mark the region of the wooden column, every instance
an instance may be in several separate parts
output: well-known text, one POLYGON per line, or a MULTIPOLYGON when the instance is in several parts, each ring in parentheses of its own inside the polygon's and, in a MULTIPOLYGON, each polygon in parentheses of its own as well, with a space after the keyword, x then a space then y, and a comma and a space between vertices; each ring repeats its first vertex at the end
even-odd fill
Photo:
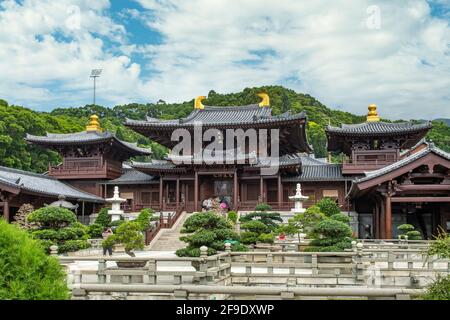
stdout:
POLYGON ((380 201, 380 205, 379 209, 380 213, 379 220, 380 230, 379 235, 380 239, 385 239, 386 237, 386 227, 385 210, 385 206, 384 201, 382 198, 380 201))
POLYGON ((279 172, 278 177, 278 202, 279 210, 283 209, 282 208, 283 196, 283 187, 281 178, 281 174, 279 172))
POLYGON ((261 174, 260 179, 260 201, 263 202, 264 202, 264 184, 263 177, 261 174))
POLYGON ((237 169, 234 173, 234 185, 233 202, 234 210, 237 211, 238 209, 238 182, 237 169))
POLYGON ((386 239, 392 239, 392 212, 391 195, 389 192, 386 197, 386 202, 385 217, 386 225, 385 230, 386 228, 386 235, 385 233, 386 239))
POLYGON ((164 210, 163 209, 163 179, 161 175, 160 177, 159 194, 159 203, 160 211, 164 210))
POLYGON ((180 208, 180 181, 179 177, 177 177, 176 184, 176 212, 178 212, 180 208))
POLYGON ((9 224, 10 214, 10 208, 9 203, 10 197, 9 197, 5 195, 0 195, 0 200, 2 200, 3 204, 3 217, 9 224))
POLYGON ((198 173, 199 172, 195 171, 194 192, 194 211, 197 212, 199 211, 198 205, 199 199, 198 201, 199 195, 199 188, 198 173))

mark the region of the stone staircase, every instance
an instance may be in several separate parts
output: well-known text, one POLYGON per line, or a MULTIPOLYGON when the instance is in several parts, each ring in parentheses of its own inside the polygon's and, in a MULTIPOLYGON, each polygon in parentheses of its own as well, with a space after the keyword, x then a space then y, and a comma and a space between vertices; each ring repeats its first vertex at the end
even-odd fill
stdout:
POLYGON ((146 249, 153 251, 175 251, 186 246, 186 243, 179 240, 181 234, 180 232, 185 220, 192 214, 184 212, 171 229, 162 229, 149 245, 146 249))

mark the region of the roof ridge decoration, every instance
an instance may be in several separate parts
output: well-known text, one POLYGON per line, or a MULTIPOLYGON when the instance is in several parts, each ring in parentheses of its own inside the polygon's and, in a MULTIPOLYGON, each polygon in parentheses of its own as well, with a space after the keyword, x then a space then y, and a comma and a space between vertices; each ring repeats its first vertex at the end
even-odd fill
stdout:
POLYGON ((368 113, 367 118, 367 122, 379 122, 380 120, 380 118, 377 112, 377 105, 373 104, 370 104, 368 107, 369 112, 368 113))
POLYGON ((202 101, 206 99, 206 96, 198 96, 195 100, 194 104, 194 108, 197 109, 204 109, 205 107, 202 103, 202 101))
POLYGON ((102 132, 103 130, 100 125, 99 120, 98 122, 99 117, 95 114, 90 116, 90 121, 88 125, 86 127, 86 131, 89 132, 102 132))
POLYGON ((262 101, 259 104, 260 107, 269 107, 270 105, 270 98, 268 94, 266 93, 259 93, 257 94, 261 99, 262 97, 262 101))

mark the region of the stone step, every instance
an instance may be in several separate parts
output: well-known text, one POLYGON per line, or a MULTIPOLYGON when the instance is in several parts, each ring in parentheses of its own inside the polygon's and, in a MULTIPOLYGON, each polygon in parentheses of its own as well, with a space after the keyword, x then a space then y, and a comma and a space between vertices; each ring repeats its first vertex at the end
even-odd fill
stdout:
POLYGON ((161 229, 161 235, 153 242, 152 242, 149 248, 152 251, 175 251, 186 246, 186 244, 178 239, 183 235, 179 232, 181 230, 185 220, 191 215, 185 212, 179 219, 175 225, 172 229, 161 229))

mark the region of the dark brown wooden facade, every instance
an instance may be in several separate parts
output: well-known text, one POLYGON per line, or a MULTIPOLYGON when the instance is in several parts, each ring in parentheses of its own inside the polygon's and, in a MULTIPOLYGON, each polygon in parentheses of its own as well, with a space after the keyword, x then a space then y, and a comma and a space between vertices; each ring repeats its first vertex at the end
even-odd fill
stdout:
MULTIPOLYGON (((133 212, 146 208, 180 213, 183 209, 189 212, 200 211, 204 200, 209 198, 224 197, 229 200, 230 209, 242 211, 252 211, 258 203, 268 203, 277 211, 290 211, 293 205, 288 196, 295 194, 296 184, 301 182, 303 194, 310 198, 305 202, 305 208, 313 205, 325 197, 335 199, 341 210, 359 218, 359 236, 371 238, 392 238, 397 236, 396 227, 403 223, 412 223, 427 238, 431 237, 439 226, 450 229, 450 155, 421 140, 430 128, 431 123, 382 123, 376 113, 376 107, 371 106, 367 122, 360 124, 327 128, 328 151, 345 154, 343 164, 331 164, 311 156, 311 148, 305 139, 306 115, 302 113, 294 115, 288 114, 273 116, 269 106, 250 105, 241 107, 213 107, 203 106, 184 119, 164 120, 149 118, 145 120, 127 120, 126 125, 136 131, 170 148, 176 144, 170 139, 173 130, 182 128, 192 133, 197 122, 202 121, 203 131, 216 127, 226 136, 225 130, 230 128, 263 130, 280 129, 279 168, 277 174, 261 175, 262 163, 252 163, 250 154, 244 154, 245 161, 220 164, 193 161, 177 164, 171 156, 164 160, 154 160, 124 164, 126 160, 135 155, 147 155, 148 151, 118 140, 111 134, 97 129, 69 135, 48 135, 44 137, 27 136, 27 141, 59 151, 63 156, 63 163, 58 166, 49 168, 49 175, 66 182, 79 189, 104 198, 112 196, 114 186, 120 186, 121 197, 127 199, 122 208, 133 212)), ((5 209, 12 204, 12 193, 1 189, 1 204, 5 209)), ((34 200, 26 198, 16 198, 17 203, 34 200)))

